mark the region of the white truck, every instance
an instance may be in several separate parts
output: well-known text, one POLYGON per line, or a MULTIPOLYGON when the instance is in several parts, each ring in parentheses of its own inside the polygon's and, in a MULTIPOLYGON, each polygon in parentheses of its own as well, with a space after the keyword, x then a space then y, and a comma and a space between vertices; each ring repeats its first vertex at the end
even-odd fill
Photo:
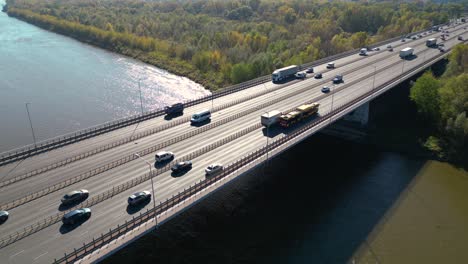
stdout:
POLYGON ((269 127, 276 124, 279 120, 279 116, 280 117, 282 113, 280 111, 274 110, 261 115, 261 124, 266 127, 269 127))
POLYGON ((405 48, 401 50, 399 55, 400 55, 401 58, 407 58, 409 56, 413 55, 414 49, 410 47, 406 47, 408 48, 405 48))
POLYGON ((364 56, 368 55, 367 54, 367 49, 365 48, 361 48, 363 49, 360 49, 359 55, 364 56))
POLYGON ((272 74, 272 81, 275 82, 279 82, 293 76, 299 71, 299 67, 296 65, 292 65, 279 69, 275 70, 272 74))
POLYGON ((437 42, 437 39, 435 38, 431 38, 426 41, 426 45, 427 47, 431 47, 436 46, 437 42))

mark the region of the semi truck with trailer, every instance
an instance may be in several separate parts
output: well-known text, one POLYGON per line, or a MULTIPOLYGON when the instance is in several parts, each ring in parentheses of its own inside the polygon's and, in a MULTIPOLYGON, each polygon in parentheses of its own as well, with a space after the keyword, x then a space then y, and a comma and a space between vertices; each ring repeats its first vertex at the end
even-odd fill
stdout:
POLYGON ((435 38, 431 38, 426 41, 426 46, 428 47, 432 47, 437 45, 437 39, 435 38))
POLYGON ((302 105, 291 111, 283 114, 279 117, 279 122, 280 126, 287 128, 288 127, 303 120, 308 117, 317 113, 319 109, 319 103, 312 103, 310 104, 306 104, 302 105))
POLYGON ((269 127, 274 125, 278 123, 279 117, 280 117, 282 113, 280 111, 274 110, 263 114, 261 117, 261 124, 266 127, 269 127))
POLYGON ((279 69, 275 70, 272 74, 272 81, 275 82, 279 82, 289 78, 293 76, 299 71, 299 67, 296 65, 292 65, 279 69))
POLYGON ((402 49, 399 54, 402 59, 403 57, 403 59, 413 55, 414 49, 410 47, 408 47, 403 49, 402 49))

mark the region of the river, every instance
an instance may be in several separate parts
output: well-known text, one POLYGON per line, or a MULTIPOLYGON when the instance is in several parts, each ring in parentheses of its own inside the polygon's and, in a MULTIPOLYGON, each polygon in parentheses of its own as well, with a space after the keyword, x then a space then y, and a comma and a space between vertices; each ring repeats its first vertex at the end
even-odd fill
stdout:
MULTIPOLYGON (((38 141, 85 128, 116 119, 136 114, 141 111, 138 84, 140 78, 144 111, 153 110, 172 103, 200 97, 209 94, 202 86, 184 77, 179 77, 145 63, 84 44, 70 38, 53 33, 8 16, 5 12, 0 13, 0 152, 32 143, 32 135, 25 106, 26 102, 30 103, 29 108, 35 134, 38 141)), ((0 7, 5 4, 4 0, 0 0, 0 7)))

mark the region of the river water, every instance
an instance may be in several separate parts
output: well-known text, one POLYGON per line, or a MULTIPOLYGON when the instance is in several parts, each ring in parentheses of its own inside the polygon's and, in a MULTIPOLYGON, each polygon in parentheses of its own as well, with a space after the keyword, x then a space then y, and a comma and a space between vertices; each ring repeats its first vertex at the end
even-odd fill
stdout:
MULTIPOLYGON (((176 76, 165 71, 141 62, 81 43, 77 41, 42 29, 8 16, 5 12, 0 13, 0 152, 32 143, 32 137, 25 105, 28 101, 32 121, 37 140, 42 140, 116 119, 136 114, 141 111, 138 86, 138 82, 140 78, 144 111, 153 110, 172 103, 200 97, 209 94, 202 86, 184 77, 176 76)), ((4 0, 0 0, 0 7, 5 4, 4 0)))

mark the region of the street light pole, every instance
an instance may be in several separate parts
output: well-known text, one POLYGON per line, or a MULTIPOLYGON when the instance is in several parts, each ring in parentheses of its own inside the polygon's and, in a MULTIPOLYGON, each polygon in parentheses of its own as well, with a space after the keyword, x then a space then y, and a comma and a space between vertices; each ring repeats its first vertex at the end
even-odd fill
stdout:
MULTIPOLYGON (((142 160, 149 165, 150 171, 150 178, 152 187, 153 197, 153 205, 155 211, 156 209, 155 194, 156 194, 155 192, 153 180, 152 173, 152 166, 149 162, 144 159, 137 153, 134 154, 134 155, 142 160)), ((154 213, 155 224, 157 227, 157 222, 156 211, 154 213)))
POLYGON ((143 111, 142 96, 140 83, 141 79, 138 79, 138 83, 139 91, 140 98, 141 112, 141 113, 143 117, 143 111))
POLYGON ((31 103, 27 103, 25 104, 27 112, 30 125, 30 126, 32 133, 34 144, 35 148, 37 148, 36 141, 35 133, 34 132, 31 119, 29 110, 28 105, 31 103))
POLYGON ((374 96, 375 83, 376 75, 376 70, 377 66, 375 65, 373 65, 374 69, 374 76, 373 81, 372 92, 372 96, 374 96))
POLYGON ((331 125, 333 113, 333 105, 334 97, 335 89, 335 85, 333 85, 332 88, 332 96, 331 109, 330 114, 331 112, 329 124, 330 123, 331 125))

